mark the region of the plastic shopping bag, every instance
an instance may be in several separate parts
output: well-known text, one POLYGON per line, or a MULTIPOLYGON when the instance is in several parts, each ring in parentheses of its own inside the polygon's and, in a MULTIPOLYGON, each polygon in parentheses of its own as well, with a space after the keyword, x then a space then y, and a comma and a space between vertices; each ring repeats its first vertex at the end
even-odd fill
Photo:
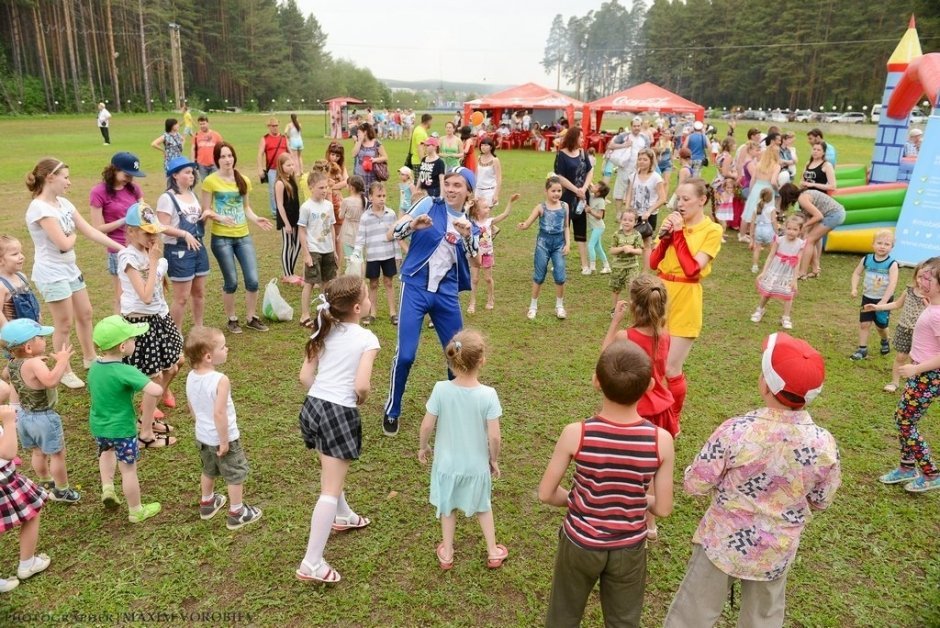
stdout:
POLYGON ((345 274, 350 275, 354 275, 359 277, 363 277, 363 262, 361 256, 355 255, 347 256, 346 263, 346 269, 345 274))
POLYGON ((293 309, 281 295, 277 283, 277 279, 272 279, 266 286, 263 298, 262 311, 263 315, 268 319, 272 321, 291 321, 293 316, 293 309))

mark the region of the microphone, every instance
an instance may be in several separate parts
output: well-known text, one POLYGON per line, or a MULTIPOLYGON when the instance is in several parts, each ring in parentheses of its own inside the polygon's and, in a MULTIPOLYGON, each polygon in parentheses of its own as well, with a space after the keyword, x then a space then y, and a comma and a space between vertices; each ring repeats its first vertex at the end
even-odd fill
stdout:
POLYGON ((672 230, 669 228, 668 223, 661 228, 659 233, 658 238, 661 239, 672 233, 672 230))

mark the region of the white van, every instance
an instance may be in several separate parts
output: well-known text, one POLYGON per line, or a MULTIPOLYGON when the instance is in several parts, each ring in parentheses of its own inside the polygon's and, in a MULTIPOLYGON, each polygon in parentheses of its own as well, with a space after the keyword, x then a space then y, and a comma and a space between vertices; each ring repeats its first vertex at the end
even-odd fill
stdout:
POLYGON ((882 107, 881 103, 875 103, 872 107, 870 115, 871 122, 877 124, 880 119, 880 112, 882 107))

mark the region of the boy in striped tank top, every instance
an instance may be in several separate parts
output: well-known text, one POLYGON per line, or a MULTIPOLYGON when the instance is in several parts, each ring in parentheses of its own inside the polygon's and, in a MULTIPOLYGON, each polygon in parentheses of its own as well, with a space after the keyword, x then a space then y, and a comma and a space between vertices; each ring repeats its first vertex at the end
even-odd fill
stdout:
POLYGON ((604 396, 599 414, 584 421, 572 423, 564 428, 539 486, 539 499, 544 503, 568 508, 560 534, 546 623, 547 627, 580 625, 587 599, 597 581, 601 581, 600 596, 606 625, 639 626, 645 589, 646 569, 646 511, 663 518, 671 513, 673 504, 673 439, 667 431, 657 427, 637 414, 637 403, 652 384, 652 367, 648 356, 638 345, 625 340, 612 342, 602 353, 595 368, 593 384, 604 396), (568 491, 560 486, 572 459, 576 463, 572 489, 568 491), (655 488, 655 496, 646 494, 651 482, 655 488))

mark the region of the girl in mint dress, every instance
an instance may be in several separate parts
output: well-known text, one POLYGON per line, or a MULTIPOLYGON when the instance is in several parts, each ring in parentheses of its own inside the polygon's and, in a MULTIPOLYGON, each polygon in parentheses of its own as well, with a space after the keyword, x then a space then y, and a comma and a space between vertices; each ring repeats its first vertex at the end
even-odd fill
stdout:
POLYGON ((431 476, 430 501, 437 509, 437 515, 441 520, 443 541, 437 545, 437 557, 442 570, 450 570, 454 561, 454 541, 457 509, 467 516, 477 515, 487 546, 487 567, 497 569, 509 555, 506 546, 496 543, 495 527, 491 504, 492 478, 499 478, 498 458, 500 446, 499 418, 502 412, 496 390, 479 383, 479 372, 485 361, 485 344, 481 334, 473 330, 462 330, 444 348, 450 368, 455 376, 454 380, 437 382, 426 405, 427 413, 421 425, 418 458, 425 465, 432 451, 429 444, 431 434, 437 426, 431 476))

